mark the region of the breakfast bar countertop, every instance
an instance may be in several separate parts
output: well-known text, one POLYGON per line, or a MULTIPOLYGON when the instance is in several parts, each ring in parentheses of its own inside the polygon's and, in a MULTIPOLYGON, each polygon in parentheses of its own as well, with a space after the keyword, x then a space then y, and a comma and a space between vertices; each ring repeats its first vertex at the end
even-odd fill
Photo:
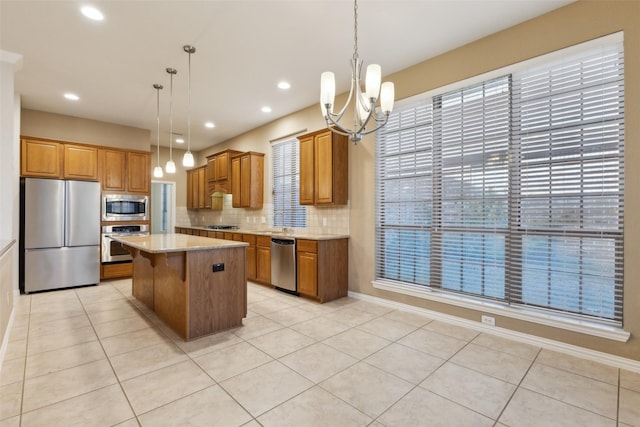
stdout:
POLYGON ((157 253, 180 252, 230 248, 248 246, 248 243, 211 238, 192 235, 178 234, 171 233, 169 234, 151 234, 144 236, 116 236, 110 237, 114 240, 136 249, 150 253, 157 253))

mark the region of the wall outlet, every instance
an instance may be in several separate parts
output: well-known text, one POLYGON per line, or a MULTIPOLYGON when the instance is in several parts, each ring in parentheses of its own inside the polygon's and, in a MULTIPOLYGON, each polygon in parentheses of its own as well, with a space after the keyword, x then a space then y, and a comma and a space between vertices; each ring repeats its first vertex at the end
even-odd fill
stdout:
POLYGON ((323 217, 322 220, 322 224, 325 228, 327 226, 328 222, 326 217, 323 217))
POLYGON ((495 326, 495 318, 490 316, 482 315, 481 318, 482 323, 487 325, 494 326, 495 326))
POLYGON ((262 224, 266 223, 266 217, 264 216, 261 217, 261 222, 262 224))

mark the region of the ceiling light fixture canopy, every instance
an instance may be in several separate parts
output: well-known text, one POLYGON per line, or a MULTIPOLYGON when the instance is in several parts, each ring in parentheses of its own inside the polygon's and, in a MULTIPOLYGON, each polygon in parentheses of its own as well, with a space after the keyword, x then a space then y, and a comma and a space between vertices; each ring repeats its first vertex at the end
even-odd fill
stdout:
POLYGON ((354 0, 354 51, 351 61, 351 86, 348 98, 342 109, 337 113, 333 112, 335 96, 335 77, 333 72, 322 72, 321 77, 321 90, 320 101, 322 113, 327 123, 327 127, 336 133, 348 136, 356 144, 366 135, 376 131, 384 126, 387 122, 389 115, 393 108, 394 98, 394 84, 390 82, 381 83, 381 66, 376 64, 370 64, 367 68, 365 82, 365 93, 361 87, 361 71, 363 63, 358 54, 357 18, 358 4, 354 0), (354 104, 354 124, 353 129, 349 129, 339 123, 353 98, 354 104), (384 117, 377 117, 375 110, 375 104, 380 95, 380 108, 384 117), (369 130, 365 128, 372 118, 376 126, 369 130))
POLYGON ((173 92, 173 75, 177 74, 177 70, 172 68, 166 68, 166 72, 170 75, 170 91, 169 114, 169 123, 170 127, 169 134, 169 139, 170 157, 165 166, 166 173, 172 174, 176 172, 176 167, 174 162, 172 158, 172 141, 173 137, 172 116, 173 92))
POLYGON ((163 178, 163 171, 160 165, 160 116, 159 112, 160 108, 159 95, 161 89, 163 89, 163 86, 159 84, 154 84, 153 86, 157 92, 157 164, 154 169, 153 174, 155 178, 163 178))
POLYGON ((183 50, 188 53, 189 62, 188 63, 188 105, 187 128, 187 151, 183 157, 183 167, 193 167, 195 163, 193 154, 191 153, 190 146, 190 139, 191 117, 191 55, 196 52, 196 47, 188 45, 184 45, 183 50))

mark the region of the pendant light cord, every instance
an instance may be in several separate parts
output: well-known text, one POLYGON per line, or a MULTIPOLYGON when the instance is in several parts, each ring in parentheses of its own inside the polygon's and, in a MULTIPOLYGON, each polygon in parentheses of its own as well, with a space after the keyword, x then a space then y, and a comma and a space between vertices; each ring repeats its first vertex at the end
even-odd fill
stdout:
POLYGON ((159 147, 160 141, 160 120, 159 111, 160 107, 159 94, 160 89, 163 89, 163 85, 155 84, 154 87, 156 88, 157 94, 157 166, 160 167, 160 151, 159 147))
POLYGON ((173 89, 173 78, 174 72, 167 70, 170 74, 170 89, 169 118, 170 130, 169 134, 170 150, 170 161, 172 161, 172 140, 173 136, 172 123, 172 119, 173 89))
POLYGON ((189 50, 188 73, 188 118, 187 122, 188 150, 186 151, 190 152, 190 139, 191 117, 191 53, 189 50))

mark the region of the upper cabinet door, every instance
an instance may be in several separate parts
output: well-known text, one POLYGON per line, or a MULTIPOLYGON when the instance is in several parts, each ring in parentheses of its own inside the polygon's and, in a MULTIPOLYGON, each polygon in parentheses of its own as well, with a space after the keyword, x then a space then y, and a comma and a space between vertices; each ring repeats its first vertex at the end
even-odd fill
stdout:
POLYGON ((62 168, 63 160, 63 145, 53 141, 43 141, 39 140, 21 139, 21 176, 56 178, 62 178, 63 174, 62 168))
POLYGON ((150 190, 150 154, 133 152, 127 152, 127 188, 129 192, 135 192, 148 193, 150 190))
POLYGON ((300 173, 300 198, 299 203, 302 205, 314 205, 314 147, 313 136, 300 137, 300 145, 299 149, 300 153, 300 163, 299 167, 300 173))
POLYGON ((117 150, 100 149, 101 182, 103 191, 126 191, 126 152, 117 150))
POLYGON ((332 133, 328 132, 315 136, 314 145, 315 163, 314 161, 315 173, 314 175, 315 179, 314 187, 315 191, 315 204, 330 204, 334 202, 333 195, 333 156, 332 133))
POLYGON ((347 203, 348 195, 348 140, 346 136, 336 134, 327 128, 298 137, 300 144, 300 205, 339 205, 347 203))
POLYGON ((64 178, 68 179, 89 180, 98 181, 98 151, 97 147, 93 147, 73 144, 64 144, 64 178))
POLYGON ((216 156, 215 165, 215 180, 221 180, 228 179, 229 175, 229 163, 230 165, 229 153, 225 152, 216 156))

